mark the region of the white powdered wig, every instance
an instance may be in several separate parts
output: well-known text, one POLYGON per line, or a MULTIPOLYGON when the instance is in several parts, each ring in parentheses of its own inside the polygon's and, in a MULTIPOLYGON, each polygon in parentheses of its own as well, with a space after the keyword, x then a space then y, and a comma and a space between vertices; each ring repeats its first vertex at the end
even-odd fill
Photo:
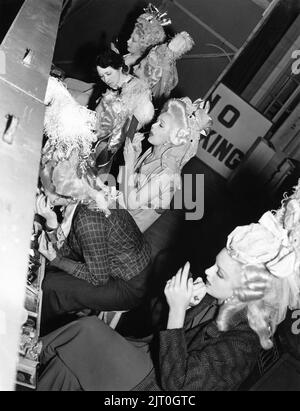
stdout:
POLYGON ((44 132, 53 145, 63 145, 66 151, 70 154, 73 148, 77 148, 81 150, 82 154, 89 155, 92 144, 97 139, 95 131, 96 125, 96 113, 78 104, 71 95, 61 81, 50 76, 48 84, 45 100, 46 107, 44 125, 44 132))

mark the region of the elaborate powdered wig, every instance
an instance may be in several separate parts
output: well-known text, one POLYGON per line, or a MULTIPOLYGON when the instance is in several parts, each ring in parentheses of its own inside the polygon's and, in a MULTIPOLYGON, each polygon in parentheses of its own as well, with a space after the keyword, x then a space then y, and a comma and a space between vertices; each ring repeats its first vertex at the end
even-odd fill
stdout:
POLYGON ((138 17, 135 26, 135 32, 139 34, 140 39, 139 44, 144 52, 148 48, 161 43, 165 40, 166 36, 164 26, 171 24, 171 20, 167 18, 167 13, 162 13, 154 6, 150 3, 147 8, 144 9, 144 13, 138 17))
POLYGON ((273 347, 272 337, 276 329, 279 319, 280 307, 278 303, 278 299, 281 293, 280 286, 280 280, 270 274, 266 268, 250 265, 241 266, 242 284, 239 288, 235 290, 234 295, 221 306, 217 321, 219 329, 223 331, 229 330, 231 321, 234 315, 244 309, 246 310, 248 321, 251 328, 258 334, 261 345, 264 349, 269 349, 273 347))
POLYGON ((159 97, 163 96, 168 97, 173 89, 178 85, 178 74, 176 65, 176 61, 182 57, 186 53, 192 49, 194 42, 190 35, 186 32, 181 32, 174 37, 168 44, 166 43, 152 48, 146 57, 141 61, 139 65, 135 67, 134 71, 136 75, 146 81, 149 85, 152 91, 153 97, 159 97))
POLYGON ((299 236, 300 218, 300 183, 291 198, 285 198, 280 209, 274 215, 270 212, 263 215, 258 224, 236 228, 228 238, 227 250, 231 257, 241 263, 242 282, 240 288, 235 290, 233 296, 226 301, 221 308, 218 319, 219 329, 225 331, 230 327, 230 321, 233 315, 242 309, 246 309, 250 327, 258 334, 262 347, 268 349, 273 346, 272 337, 278 325, 284 320, 288 308, 293 309, 300 308, 300 240, 299 236))
POLYGON ((89 156, 92 145, 97 139, 96 131, 96 113, 78 104, 68 91, 64 84, 58 78, 50 77, 48 83, 45 100, 46 106, 44 124, 44 132, 48 139, 46 146, 43 151, 43 162, 48 159, 49 145, 55 150, 57 159, 61 160, 65 158, 69 158, 74 148, 78 149, 83 156, 89 156))
POLYGON ((108 203, 106 197, 106 187, 92 175, 88 174, 88 160, 91 153, 93 143, 97 140, 96 127, 96 113, 85 108, 77 103, 60 80, 50 76, 45 99, 46 108, 45 112, 44 129, 45 134, 48 139, 43 147, 40 174, 42 184, 47 195, 52 197, 56 197, 57 204, 62 204, 69 200, 73 202, 79 201, 89 203, 95 203, 98 208, 108 214, 108 203), (58 202, 62 199, 63 203, 58 202))
POLYGON ((212 121, 208 113, 210 108, 209 103, 199 99, 194 102, 192 102, 188 97, 180 99, 170 99, 165 105, 161 113, 168 112, 173 117, 174 131, 170 136, 170 141, 171 145, 162 156, 162 162, 172 162, 177 172, 181 170, 184 165, 193 157, 196 155, 201 134, 207 134, 212 124, 212 121))

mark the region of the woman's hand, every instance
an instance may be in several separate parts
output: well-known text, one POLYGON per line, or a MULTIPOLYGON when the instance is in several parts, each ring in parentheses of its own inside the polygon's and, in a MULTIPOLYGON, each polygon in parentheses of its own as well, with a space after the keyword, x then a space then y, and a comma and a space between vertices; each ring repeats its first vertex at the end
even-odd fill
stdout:
POLYGON ((126 166, 129 165, 133 167, 142 150, 142 141, 143 141, 145 137, 142 133, 135 133, 134 137, 132 141, 128 138, 126 139, 124 149, 124 157, 126 166))
POLYGON ((51 229, 56 229, 58 225, 57 217, 55 212, 51 209, 51 204, 49 199, 43 194, 39 194, 36 199, 35 209, 35 213, 45 218, 47 226, 51 229))
POLYGON ((136 159, 136 155, 134 147, 130 139, 128 137, 125 142, 124 150, 124 154, 125 166, 128 167, 134 167, 134 164, 136 159))
POLYGON ((142 142, 145 138, 144 134, 142 133, 137 132, 134 136, 132 142, 133 147, 136 153, 140 153, 142 150, 142 142))
POLYGON ((193 278, 188 278, 190 267, 189 261, 184 265, 184 268, 179 270, 175 276, 167 282, 164 292, 169 306, 170 307, 168 325, 168 329, 178 328, 182 328, 184 324, 185 314, 186 311, 189 306, 193 293, 193 278))
POLYGON ((111 42, 110 45, 111 50, 118 54, 120 54, 120 52, 115 43, 113 42, 111 42))
POLYGON ((51 262, 57 258, 57 254, 52 243, 47 239, 46 235, 47 234, 43 231, 39 239, 39 250, 38 250, 47 260, 51 262))
POLYGON ((199 277, 194 281, 193 285, 193 289, 192 296, 189 306, 192 307, 193 307, 199 304, 202 300, 206 294, 207 290, 206 291, 206 287, 201 277, 199 277))

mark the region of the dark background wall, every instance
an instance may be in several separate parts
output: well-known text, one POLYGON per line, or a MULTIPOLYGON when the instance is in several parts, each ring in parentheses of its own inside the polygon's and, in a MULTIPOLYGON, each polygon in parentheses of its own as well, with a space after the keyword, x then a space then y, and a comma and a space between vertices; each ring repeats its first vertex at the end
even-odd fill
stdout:
POLYGON ((21 7, 24 2, 24 0, 0 0, 0 43, 1 43, 8 30, 17 14, 21 7))
MULTIPOLYGON (((178 64, 180 84, 174 92, 175 96, 188 95, 192 98, 204 96, 228 64, 230 60, 225 56, 217 56, 222 52, 219 48, 230 54, 242 46, 253 29, 262 17, 263 9, 251 0, 152 0, 153 4, 166 8, 172 20, 172 25, 168 27, 169 35, 184 30, 189 32, 197 43, 190 53, 191 57, 184 57, 178 64), (187 10, 188 15, 181 7, 187 10), (227 42, 233 46, 228 46, 227 42)), ((91 71, 97 52, 102 44, 118 38, 121 49, 125 51, 126 42, 133 28, 136 17, 142 12, 148 1, 142 0, 65 0, 65 11, 58 34, 54 60, 56 64, 65 70, 67 75, 88 81, 93 81, 93 72, 91 71)), ((0 0, 0 42, 2 40, 25 0, 0 0)))
MULTIPOLYGON (((178 64, 180 83, 175 95, 188 95, 192 98, 202 96, 206 93, 229 62, 227 57, 213 57, 213 55, 220 52, 219 46, 228 53, 235 52, 222 41, 232 43, 233 48, 237 49, 242 46, 249 35, 261 18, 263 10, 250 0, 181 0, 177 2, 169 1, 162 2, 167 6, 169 15, 173 23, 168 29, 169 33, 185 30, 189 32, 197 43, 190 54, 201 56, 197 58, 184 58, 178 64), (201 19, 202 25, 179 8, 177 3, 185 8, 197 19, 201 19), (213 30, 220 35, 221 39, 212 34, 209 30, 213 30), (203 25, 208 25, 205 29, 203 25)), ((149 2, 142 0, 73 0, 63 22, 58 35, 54 61, 65 70, 67 74, 81 79, 92 80, 88 67, 91 63, 100 45, 104 42, 110 42, 113 38, 118 37, 122 48, 132 30, 136 18, 149 2)), ((163 3, 159 0, 152 0, 157 7, 163 3)))

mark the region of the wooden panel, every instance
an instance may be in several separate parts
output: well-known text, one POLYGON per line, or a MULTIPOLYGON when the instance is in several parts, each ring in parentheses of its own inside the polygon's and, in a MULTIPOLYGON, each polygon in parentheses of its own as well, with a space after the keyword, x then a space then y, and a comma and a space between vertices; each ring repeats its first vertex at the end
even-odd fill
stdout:
POLYGON ((16 19, 0 47, 0 51, 5 53, 6 66, 0 75, 0 364, 0 391, 14 389, 20 332, 22 320, 31 233, 43 130, 44 113, 45 107, 43 103, 49 75, 63 0, 26 0, 16 19), (33 51, 22 61, 27 49, 33 51))
POLYGON ((0 48, 6 55, 6 68, 5 73, 0 76, 4 80, 12 83, 26 92, 42 101, 44 99, 49 71, 49 67, 52 61, 56 38, 57 30, 54 28, 60 16, 60 12, 57 7, 58 3, 62 3, 62 0, 49 0, 45 1, 31 0, 27 0, 24 4, 20 12, 4 40, 0 48))
MULTIPOLYGON (((0 159, 0 187, 1 191, 0 204, 0 225, 1 229, 0 242, 0 256, 1 278, 5 283, 9 283, 9 277, 13 269, 23 270, 28 258, 26 251, 29 246, 30 234, 32 227, 34 193, 36 189, 40 156, 44 111, 44 106, 30 97, 8 85, 0 84, 0 159), (6 116, 14 115, 18 122, 16 132, 8 142, 3 141, 7 138, 4 135, 7 124, 6 116)), ((20 287, 19 292, 23 292, 23 284, 15 283, 15 292, 20 287)))
MULTIPOLYGON (((0 143, 1 162, 2 164, 6 157, 28 170, 31 168, 29 164, 39 161, 45 108, 43 104, 10 85, 0 82, 0 143), (15 134, 10 143, 4 141, 8 140, 4 135, 7 125, 7 116, 14 116, 18 121, 18 126, 15 134)), ((11 177, 6 174, 5 178, 0 174, 1 181, 11 177)), ((13 169, 14 175, 17 171, 13 169)))

